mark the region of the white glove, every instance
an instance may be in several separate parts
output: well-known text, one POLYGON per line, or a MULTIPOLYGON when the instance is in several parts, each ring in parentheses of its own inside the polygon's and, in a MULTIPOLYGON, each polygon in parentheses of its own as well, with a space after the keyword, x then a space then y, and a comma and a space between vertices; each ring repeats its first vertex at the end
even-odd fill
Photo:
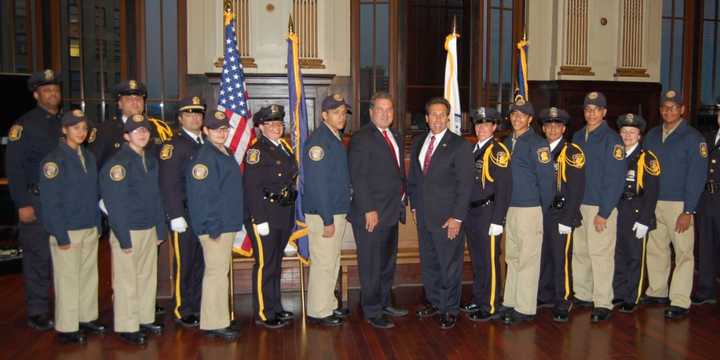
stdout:
POLYGON ((572 228, 562 224, 558 223, 558 230, 559 234, 564 235, 571 234, 572 232, 572 228))
POLYGON ((184 217, 179 217, 172 219, 170 223, 171 230, 178 233, 183 233, 187 230, 188 226, 188 225, 184 217))
POLYGON ((641 239, 645 238, 648 232, 649 228, 648 226, 641 224, 642 223, 635 222, 632 228, 635 232, 635 236, 639 239, 641 239))
POLYGON ((108 215, 108 211, 104 203, 104 200, 102 199, 100 199, 98 203, 99 208, 106 216, 108 215))
POLYGON ((256 225, 257 231, 260 236, 265 236, 269 235, 269 224, 268 222, 264 222, 260 224, 258 224, 256 225))
POLYGON ((503 233, 503 226, 501 225, 493 224, 491 223, 489 227, 488 235, 491 236, 497 236, 503 233))

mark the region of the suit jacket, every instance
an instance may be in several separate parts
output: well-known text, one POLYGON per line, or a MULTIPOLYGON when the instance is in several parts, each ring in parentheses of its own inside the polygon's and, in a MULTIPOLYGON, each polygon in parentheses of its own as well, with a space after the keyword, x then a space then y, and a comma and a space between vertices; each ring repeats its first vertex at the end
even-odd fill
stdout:
POLYGON ((403 141, 394 133, 392 134, 398 146, 400 163, 399 167, 389 145, 386 142, 383 135, 375 125, 371 123, 354 133, 350 141, 348 157, 351 184, 353 192, 348 219, 355 224, 365 224, 365 213, 377 210, 379 218, 378 226, 389 227, 405 221, 405 210, 402 197, 405 187, 405 177, 403 141))
POLYGON ((468 211, 474 178, 474 162, 471 144, 461 137, 448 130, 436 145, 435 150, 432 156, 427 175, 423 173, 418 157, 424 142, 426 135, 421 136, 413 140, 410 171, 408 179, 408 194, 410 198, 411 206, 416 212, 418 222, 431 231, 438 231, 450 217, 464 221, 468 211))

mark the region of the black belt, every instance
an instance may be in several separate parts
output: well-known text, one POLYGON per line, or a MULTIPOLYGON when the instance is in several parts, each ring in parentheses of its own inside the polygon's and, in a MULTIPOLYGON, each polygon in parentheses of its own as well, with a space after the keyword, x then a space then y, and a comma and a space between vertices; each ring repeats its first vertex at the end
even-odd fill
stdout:
POLYGON ((281 192, 271 192, 265 189, 264 192, 264 199, 268 200, 271 203, 277 203, 281 206, 285 207, 289 206, 294 205, 296 199, 298 194, 296 190, 286 187, 285 187, 279 191, 281 192))
POLYGON ((558 209, 563 209, 565 205, 566 200, 564 196, 556 196, 551 204, 551 208, 558 209))
POLYGON ((474 208, 486 206, 492 204, 494 201, 494 195, 491 196, 485 199, 470 202, 470 208, 474 208))
POLYGON ((705 185, 705 191, 710 194, 715 194, 719 192, 720 192, 720 183, 712 182, 707 182, 705 185))

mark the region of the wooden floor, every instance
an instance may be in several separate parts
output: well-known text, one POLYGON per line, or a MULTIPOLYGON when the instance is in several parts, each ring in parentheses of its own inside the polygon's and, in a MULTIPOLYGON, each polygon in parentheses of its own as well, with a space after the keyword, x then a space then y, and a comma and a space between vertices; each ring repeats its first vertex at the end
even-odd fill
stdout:
MULTIPOLYGON (((363 321, 356 291, 350 293, 351 318, 344 326, 337 328, 324 328, 297 320, 290 326, 277 330, 268 330, 253 325, 249 295, 236 297, 236 314, 243 337, 237 342, 229 343, 204 337, 198 330, 176 327, 168 315, 163 318, 166 328, 162 336, 152 338, 145 347, 128 346, 112 333, 98 337, 90 337, 87 345, 59 345, 52 332, 36 332, 25 325, 24 292, 20 275, 0 275, 0 359, 151 359, 155 358, 170 359, 363 359, 491 359, 498 358, 521 359, 635 359, 720 359, 720 307, 709 305, 693 307, 689 318, 679 321, 665 321, 662 307, 642 307, 631 316, 615 312, 611 321, 600 325, 590 324, 588 310, 573 311, 570 323, 553 324, 549 310, 542 310, 534 322, 524 325, 509 327, 499 323, 474 323, 462 317, 455 328, 447 331, 441 330, 435 320, 419 320, 412 315, 397 321, 394 330, 376 330, 363 321)), ((112 312, 108 263, 104 260, 101 264, 101 320, 111 328, 112 312)), ((422 301, 422 288, 412 287, 395 290, 397 305, 413 310, 422 301)), ((299 313, 299 293, 285 293, 283 301, 286 309, 299 313)), ((466 286, 465 296, 470 292, 466 286)))

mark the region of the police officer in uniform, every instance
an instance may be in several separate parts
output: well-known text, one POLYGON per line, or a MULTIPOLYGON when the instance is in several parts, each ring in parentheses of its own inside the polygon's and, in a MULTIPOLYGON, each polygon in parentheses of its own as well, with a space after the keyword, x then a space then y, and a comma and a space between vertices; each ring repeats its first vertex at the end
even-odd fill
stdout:
POLYGON ((555 107, 542 110, 539 117, 543 124, 542 129, 549 144, 555 172, 555 191, 551 207, 544 212, 544 226, 538 299, 540 304, 550 304, 553 309, 553 320, 557 322, 567 322, 572 306, 571 275, 570 270, 572 234, 573 228, 581 224, 580 206, 585 188, 585 173, 584 168, 585 156, 581 148, 577 145, 564 139, 563 135, 570 117, 566 111, 555 107))
POLYGON ((163 203, 173 233, 173 245, 175 252, 175 285, 174 289, 175 307, 173 312, 176 322, 182 326, 189 327, 198 326, 199 321, 202 280, 204 269, 202 250, 199 240, 189 225, 185 180, 188 166, 195 156, 204 141, 202 134, 203 117, 206 108, 202 99, 198 95, 181 99, 178 108, 178 120, 180 127, 170 141, 164 144, 160 152, 159 173, 163 203))
POLYGON ((18 119, 9 131, 5 163, 10 195, 18 211, 19 222, 18 229, 18 240, 23 251, 23 277, 25 286, 28 326, 43 331, 53 328, 54 324, 48 315, 51 257, 48 243, 49 235, 39 221, 39 196, 38 179, 41 160, 57 147, 61 134, 61 95, 60 78, 56 73, 49 69, 42 72, 32 74, 28 81, 28 85, 37 103, 36 107, 18 119))
POLYGON ((224 145, 228 136, 229 124, 224 111, 210 111, 205 118, 204 125, 205 143, 198 152, 189 169, 187 180, 188 205, 193 228, 199 238, 205 261, 205 266, 202 284, 200 327, 208 337, 219 337, 228 341, 236 339, 240 335, 237 331, 230 328, 230 308, 228 299, 229 285, 229 274, 232 258, 232 247, 236 234, 243 226, 243 181, 239 165, 232 154, 224 145))
POLYGON ((628 167, 626 175, 624 192, 618 206, 617 243, 615 257, 615 270, 613 284, 614 296, 621 312, 626 313, 632 313, 639 301, 643 287, 646 247, 646 237, 649 231, 655 228, 655 210, 659 188, 660 165, 656 156, 650 151, 645 151, 639 143, 642 133, 645 129, 646 123, 642 117, 636 114, 628 113, 618 117, 617 122, 619 132, 624 144, 628 167))
POLYGON ((39 181, 41 208, 41 221, 50 234, 49 244, 52 258, 55 295, 55 328, 62 343, 85 343, 84 331, 102 334, 106 328, 98 322, 98 279, 97 258, 100 218, 100 212, 97 205, 98 197, 97 170, 94 157, 81 145, 85 142, 88 132, 88 125, 82 110, 74 110, 64 114, 62 118, 62 131, 65 137, 56 148, 43 159, 39 181))
POLYGON ((345 127, 347 115, 350 107, 340 94, 331 94, 322 101, 322 115, 323 121, 307 139, 304 146, 307 152, 303 155, 304 183, 303 210, 309 231, 308 235, 311 249, 307 309, 309 317, 316 322, 328 326, 335 326, 343 324, 343 319, 348 313, 348 309, 338 309, 338 303, 334 293, 340 266, 341 247, 347 223, 346 216, 349 210, 351 188, 347 154, 343 144, 341 130, 345 127))
MULTIPOLYGON (((706 133, 706 142, 709 147, 708 154, 709 160, 707 178, 704 191, 701 195, 697 210, 696 219, 698 230, 698 277, 694 292, 691 300, 694 305, 707 304, 715 304, 717 300, 716 286, 715 281, 718 269, 716 263, 720 257, 720 210, 720 164, 720 129, 706 133)), ((717 123, 720 127, 720 97, 716 103, 717 123)))
POLYGON ((510 150, 502 143, 495 140, 493 136, 501 120, 500 114, 493 108, 481 107, 470 112, 478 141, 473 150, 475 172, 466 224, 467 241, 472 261, 474 279, 471 303, 462 305, 460 309, 468 314, 469 319, 475 321, 485 321, 498 318, 500 305, 500 249, 501 237, 512 192, 511 170, 509 166, 510 150))
POLYGON ((506 253, 507 273, 503 303, 503 322, 509 325, 534 319, 537 309, 538 284, 540 271, 540 257, 543 239, 543 219, 545 210, 550 207, 554 192, 554 173, 550 151, 547 141, 536 134, 530 126, 535 114, 532 104, 519 97, 510 107, 510 120, 513 130, 512 136, 505 139, 504 143, 512 152, 510 165, 512 173, 512 194, 507 216, 506 239, 506 253))
POLYGON ((656 211, 657 228, 650 233, 647 248, 648 287, 646 291, 646 296, 641 302, 651 304, 665 304, 670 303, 664 314, 667 319, 677 319, 687 315, 691 303, 690 296, 693 282, 694 260, 694 236, 693 219, 699 199, 703 191, 708 170, 708 149, 704 137, 683 118, 685 110, 681 94, 674 90, 667 90, 661 97, 660 113, 663 121, 662 125, 652 128, 647 134, 644 141, 644 148, 654 153, 658 158, 663 170, 660 176, 660 186, 656 211), (674 252, 674 271, 668 288, 671 265, 671 254, 670 243, 674 252))
POLYGON ((273 104, 259 110, 253 117, 253 122, 259 126, 261 133, 257 140, 246 153, 244 178, 246 207, 249 212, 249 218, 246 222, 246 228, 252 236, 255 262, 253 269, 253 306, 256 324, 271 328, 284 327, 295 315, 282 309, 280 285, 282 258, 294 225, 294 204, 297 194, 295 185, 298 169, 292 150, 281 138, 284 132, 283 120, 285 113, 282 106, 273 104))
POLYGON ((593 91, 586 95, 583 102, 586 125, 573 135, 573 143, 578 144, 584 152, 586 159, 585 172, 586 178, 584 195, 580 210, 582 218, 582 224, 574 230, 572 262, 573 288, 575 294, 574 305, 582 307, 593 307, 591 314, 591 322, 605 321, 611 317, 613 306, 612 278, 614 271, 614 260, 617 231, 617 206, 623 191, 626 166, 624 147, 618 134, 610 128, 605 120, 607 109, 607 101, 602 93, 593 91))
POLYGON ((111 230, 110 239, 112 261, 113 287, 114 328, 123 340, 136 344, 145 344, 145 333, 156 334, 162 333, 162 324, 155 324, 155 303, 157 287, 157 246, 166 239, 168 232, 159 187, 158 160, 144 149, 150 140, 151 124, 144 115, 137 114, 130 117, 124 125, 126 143, 105 164, 99 174, 100 191, 108 211, 108 217, 111 230))

